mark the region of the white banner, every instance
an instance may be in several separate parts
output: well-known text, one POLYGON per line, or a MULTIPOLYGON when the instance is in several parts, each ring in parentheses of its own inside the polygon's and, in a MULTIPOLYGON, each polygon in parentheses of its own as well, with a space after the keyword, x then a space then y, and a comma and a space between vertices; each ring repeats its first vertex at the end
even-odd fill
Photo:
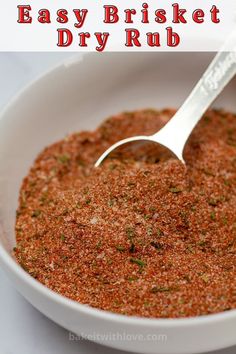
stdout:
POLYGON ((0 40, 0 51, 7 51, 128 51, 218 51, 224 40, 235 26, 236 12, 236 0, 183 0, 179 1, 159 0, 142 1, 138 0, 69 0, 53 0, 45 2, 38 0, 31 1, 11 0, 4 2, 1 7, 2 13, 0 24, 1 35, 0 40))

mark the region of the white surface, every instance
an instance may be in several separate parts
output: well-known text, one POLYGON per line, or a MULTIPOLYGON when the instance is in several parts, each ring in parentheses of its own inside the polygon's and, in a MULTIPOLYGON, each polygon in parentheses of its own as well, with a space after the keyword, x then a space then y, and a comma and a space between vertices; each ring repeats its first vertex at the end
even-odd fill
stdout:
MULTIPOLYGON (((69 333, 46 318, 25 301, 14 289, 3 273, 0 271, 0 309, 1 313, 0 322, 0 354, 33 354, 51 354, 56 353, 60 354, 81 353, 109 353, 114 354, 119 351, 104 348, 86 341, 74 342, 69 341, 69 333)), ((55 61, 60 60, 63 55, 49 54, 0 54, 0 73, 1 77, 0 94, 0 104, 5 103, 11 95, 15 92, 25 83, 55 61)), ((217 352, 217 354, 236 354, 236 347, 226 350, 217 352)))

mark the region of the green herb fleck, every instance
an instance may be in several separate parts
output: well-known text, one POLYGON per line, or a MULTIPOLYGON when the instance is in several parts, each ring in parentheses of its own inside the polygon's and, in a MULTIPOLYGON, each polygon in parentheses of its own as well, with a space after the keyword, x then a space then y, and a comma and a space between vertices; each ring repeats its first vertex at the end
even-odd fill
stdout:
POLYGON ((61 234, 60 238, 62 239, 60 240, 64 242, 65 240, 65 235, 63 234, 61 234))
POLYGON ((182 298, 179 298, 178 301, 179 304, 184 304, 185 302, 186 301, 182 298))
POLYGON ((101 247, 102 243, 102 241, 100 239, 96 245, 96 249, 99 249, 101 247))
POLYGON ((151 288, 150 292, 152 293, 167 292, 171 291, 172 289, 169 287, 162 286, 158 287, 159 286, 155 286, 151 288))
POLYGON ((46 205, 45 204, 48 198, 48 192, 44 192, 41 197, 40 200, 39 200, 42 205, 46 205))
POLYGON ((110 171, 112 171, 117 168, 117 164, 110 164, 109 167, 110 171))
POLYGON ((222 220, 223 221, 223 225, 227 225, 228 223, 227 217, 225 215, 222 220))
POLYGON ((130 258, 130 262, 138 265, 141 267, 143 267, 147 264, 145 262, 139 259, 135 258, 130 258))
POLYGON ((206 283, 210 282, 209 281, 209 277, 205 274, 203 274, 202 276, 201 274, 201 279, 206 283))
POLYGON ((198 245, 201 247, 205 247, 207 245, 206 241, 202 240, 198 242, 198 245))
POLYGON ((187 245, 187 248, 188 252, 194 254, 195 253, 195 249, 194 249, 193 245, 187 245))
POLYGON ((207 169, 203 169, 203 173, 209 176, 215 176, 215 174, 211 171, 207 169))
POLYGON ((155 212, 157 210, 155 206, 151 206, 149 209, 150 212, 155 212))
POLYGON ((210 199, 208 202, 209 205, 213 206, 217 206, 218 202, 216 199, 210 199))
POLYGON ((144 214, 144 219, 147 220, 151 219, 152 217, 152 215, 148 214, 144 214))
POLYGON ((231 185, 230 181, 225 179, 224 180, 224 185, 229 186, 231 185))
POLYGON ((123 252, 124 252, 125 248, 124 246, 118 245, 117 244, 116 248, 118 251, 123 252))
POLYGON ((131 282, 138 280, 138 277, 128 277, 128 281, 131 282))
POLYGON ((131 227, 127 227, 126 229, 126 233, 129 239, 132 239, 133 238, 135 233, 133 228, 131 227))
POLYGON ((157 228, 157 236, 159 237, 164 235, 163 231, 161 229, 157 228))
POLYGON ((173 187, 169 188, 169 191, 172 193, 176 193, 177 194, 182 192, 182 189, 181 189, 177 187, 173 187))
POLYGON ((150 236, 153 234, 153 230, 152 227, 148 227, 147 230, 147 235, 150 236))
POLYGON ((63 164, 65 164, 69 162, 70 160, 70 156, 66 154, 62 155, 61 155, 57 157, 57 161, 63 164))
POLYGON ((37 209, 38 210, 34 210, 31 215, 32 217, 36 217, 35 218, 40 216, 41 214, 41 210, 37 209))
POLYGON ((216 220, 216 216, 215 212, 211 212, 210 216, 211 218, 211 220, 215 221, 216 220))
POLYGON ((108 202, 108 206, 111 207, 115 204, 114 203, 113 200, 109 200, 108 202))

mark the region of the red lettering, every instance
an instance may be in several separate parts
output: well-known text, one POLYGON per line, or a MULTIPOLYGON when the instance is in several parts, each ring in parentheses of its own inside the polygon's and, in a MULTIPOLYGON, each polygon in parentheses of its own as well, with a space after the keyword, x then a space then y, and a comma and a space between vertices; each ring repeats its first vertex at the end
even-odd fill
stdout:
POLYGON ((213 23, 219 23, 220 21, 220 20, 217 15, 218 15, 220 11, 217 7, 218 6, 213 5, 211 11, 210 9, 211 15, 211 19, 213 23))
POLYGON ((147 32, 147 42, 150 47, 159 47, 160 45, 160 34, 158 32, 154 32, 154 33, 149 32, 148 34, 147 32))
POLYGON ((203 10, 199 9, 198 9, 194 11, 193 14, 192 19, 193 17, 193 21, 199 24, 204 22, 204 18, 205 14, 203 10))
POLYGON ((18 10, 18 21, 16 22, 21 23, 32 23, 32 17, 30 17, 30 13, 29 11, 31 10, 31 6, 29 5, 19 5, 17 6, 18 10))
POLYGON ((98 42, 99 46, 96 47, 96 49, 98 52, 102 52, 105 49, 109 35, 109 33, 107 32, 99 33, 101 32, 98 32, 94 33, 98 42))
POLYGON ((136 13, 136 10, 134 9, 127 9, 124 11, 126 15, 125 22, 126 23, 133 23, 132 16, 133 15, 137 14, 136 13))
POLYGON ((45 9, 42 9, 38 11, 39 16, 38 17, 38 22, 43 23, 41 24, 47 23, 51 23, 50 17, 50 13, 49 10, 45 9))
POLYGON ((91 33, 85 32, 81 32, 79 35, 80 40, 79 45, 81 47, 86 47, 88 46, 86 42, 86 39, 91 37, 90 34, 91 33))
POLYGON ((156 10, 155 14, 156 16, 155 21, 158 23, 165 23, 167 21, 166 16, 166 11, 163 9, 158 9, 160 10, 156 10))
POLYGON ((62 23, 67 23, 68 21, 68 11, 64 9, 59 9, 57 12, 57 22, 62 23))
POLYGON ((144 3, 142 4, 143 10, 141 10, 142 14, 142 23, 149 23, 148 12, 148 4, 146 3, 144 3))
POLYGON ((77 28, 81 28, 83 25, 85 21, 88 11, 87 9, 77 10, 79 9, 74 9, 73 11, 75 15, 78 22, 73 25, 77 28))
POLYGON ((67 47, 71 45, 73 41, 73 37, 72 32, 68 29, 57 29, 58 35, 58 41, 57 46, 60 47, 67 47))
POLYGON ((173 21, 171 22, 176 23, 187 23, 186 19, 184 17, 185 12, 186 14, 186 9, 181 9, 180 10, 179 5, 180 4, 176 3, 172 5, 173 9, 173 21))
POLYGON ((134 46, 141 47, 141 44, 139 40, 140 34, 140 32, 136 29, 126 29, 126 44, 124 44, 128 47, 132 47, 134 46))
POLYGON ((175 31, 174 33, 172 27, 168 27, 166 28, 167 32, 167 45, 170 47, 177 47, 180 43, 180 37, 175 31))
POLYGON ((103 6, 105 10, 104 21, 102 22, 110 24, 117 23, 119 20, 118 12, 118 8, 116 6, 112 5, 105 5, 103 6))

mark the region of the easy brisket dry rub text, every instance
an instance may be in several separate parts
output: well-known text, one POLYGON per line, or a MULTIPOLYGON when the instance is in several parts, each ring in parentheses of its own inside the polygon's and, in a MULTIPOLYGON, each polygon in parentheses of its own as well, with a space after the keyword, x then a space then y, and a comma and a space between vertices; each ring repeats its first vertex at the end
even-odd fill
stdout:
POLYGON ((150 47, 159 47, 166 45, 169 47, 178 47, 181 42, 181 37, 178 32, 178 25, 186 25, 186 31, 189 23, 200 25, 206 22, 216 24, 220 23, 220 10, 214 3, 206 12, 202 9, 198 8, 192 11, 180 7, 179 3, 173 3, 168 9, 158 8, 150 10, 149 3, 145 2, 138 8, 128 8, 120 10, 116 5, 105 5, 101 6, 100 13, 90 13, 88 9, 74 9, 70 11, 66 9, 59 9, 55 12, 50 11, 50 9, 40 9, 36 11, 37 15, 33 15, 33 10, 31 5, 18 5, 18 18, 17 22, 20 24, 30 24, 34 22, 43 25, 50 25, 52 22, 62 26, 57 29, 57 47, 70 47, 75 41, 78 47, 84 48, 88 47, 91 42, 95 43, 95 49, 100 52, 104 51, 109 43, 109 39, 111 35, 110 29, 117 24, 124 23, 124 30, 121 36, 124 37, 124 44, 126 48, 141 47, 144 45, 150 47), (85 28, 89 20, 90 16, 99 16, 101 25, 107 24, 106 31, 89 32, 88 30, 84 31, 79 30, 85 28), (133 25, 139 23, 145 31, 147 25, 152 24, 156 24, 156 30, 143 33, 133 25), (159 30, 160 26, 164 26, 164 32, 161 34, 159 30))

